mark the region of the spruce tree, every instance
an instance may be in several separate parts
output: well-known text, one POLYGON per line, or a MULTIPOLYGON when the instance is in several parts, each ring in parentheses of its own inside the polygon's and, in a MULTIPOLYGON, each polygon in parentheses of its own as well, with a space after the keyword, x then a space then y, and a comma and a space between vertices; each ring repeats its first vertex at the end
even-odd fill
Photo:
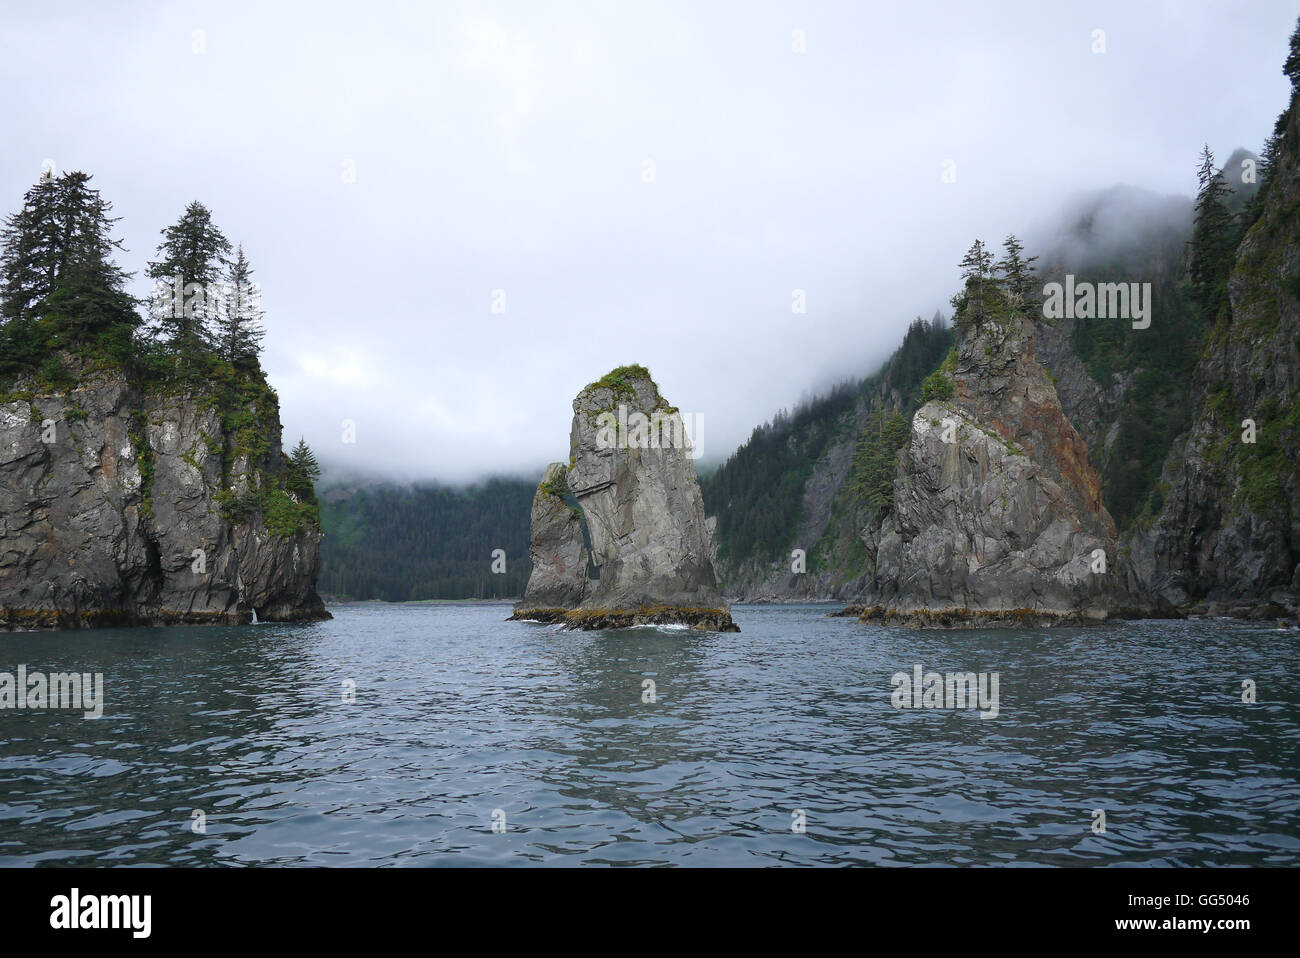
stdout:
POLYGON ((1233 218, 1226 203, 1230 188, 1215 166, 1213 155, 1207 144, 1203 149, 1198 175, 1200 187, 1195 206, 1195 222, 1190 243, 1191 255, 1189 274, 1194 294, 1206 317, 1211 322, 1215 320, 1226 297, 1226 280, 1232 264, 1233 218))
POLYGON ((974 320, 977 328, 987 316, 985 294, 992 277, 994 262, 994 255, 978 238, 962 259, 959 265, 962 270, 963 288, 962 292, 953 297, 952 303, 960 314, 965 314, 966 320, 974 320))
POLYGON ((303 502, 315 502, 314 482, 319 478, 321 471, 317 461, 304 438, 300 437, 300 441, 288 457, 289 474, 286 484, 287 489, 303 502))
POLYGON ((51 173, 46 171, 37 183, 25 193, 21 209, 7 217, 0 233, 0 323, 35 318, 39 308, 52 291, 58 262, 56 207, 57 184, 51 173))
POLYGON ((191 358, 206 350, 210 346, 211 334, 207 324, 216 320, 212 299, 219 299, 219 284, 224 274, 232 245, 212 222, 210 210, 201 203, 191 202, 177 223, 162 230, 163 240, 158 246, 159 260, 148 265, 147 275, 159 283, 172 285, 171 296, 156 299, 154 316, 166 341, 184 357, 191 358), (198 288, 187 295, 186 288, 198 283, 198 288))
POLYGON ((237 366, 256 367, 261 350, 261 341, 265 334, 262 322, 264 314, 260 307, 260 295, 251 279, 253 272, 240 243, 227 271, 225 297, 218 307, 217 349, 222 358, 237 366))
POLYGON ((1023 257, 1024 247, 1012 233, 1005 240, 1003 245, 1005 252, 1003 257, 994 267, 1001 272, 1004 279, 1007 295, 1014 308, 1025 313, 1032 312, 1038 302, 1032 265, 1039 257, 1023 257))
MULTIPOLYGON (((1237 232, 1238 238, 1242 237, 1262 215, 1266 199, 1274 178, 1277 162, 1284 144, 1290 115, 1290 105, 1277 118, 1273 132, 1266 140, 1261 152, 1257 169, 1258 187, 1243 211, 1237 232)), ((1292 83, 1292 101, 1300 94, 1300 18, 1290 39, 1289 54, 1282 71, 1292 83)))
POLYGON ((993 253, 980 240, 976 239, 959 264, 963 271, 963 277, 969 281, 983 282, 992 272, 993 262, 993 253))
POLYGON ((47 348, 83 344, 106 330, 116 330, 122 346, 139 323, 135 301, 124 289, 131 275, 112 262, 113 252, 124 247, 110 235, 118 218, 110 216, 112 205, 88 185, 92 176, 75 170, 56 177, 48 172, 24 196, 23 208, 6 219, 0 234, 0 322, 28 326, 27 344, 47 348))
POLYGON ((119 334, 117 346, 129 345, 124 337, 141 323, 134 300, 124 289, 131 275, 117 266, 111 258, 114 250, 123 251, 122 241, 111 238, 112 227, 120 218, 110 216, 112 205, 89 187, 90 175, 82 172, 69 172, 58 178, 57 203, 60 255, 56 279, 48 300, 48 312, 70 341, 83 341, 99 331, 114 328, 119 334))
POLYGON ((1300 18, 1298 18, 1296 27, 1290 38, 1289 54, 1284 64, 1283 72, 1290 80, 1292 84, 1292 96, 1300 95, 1300 18))

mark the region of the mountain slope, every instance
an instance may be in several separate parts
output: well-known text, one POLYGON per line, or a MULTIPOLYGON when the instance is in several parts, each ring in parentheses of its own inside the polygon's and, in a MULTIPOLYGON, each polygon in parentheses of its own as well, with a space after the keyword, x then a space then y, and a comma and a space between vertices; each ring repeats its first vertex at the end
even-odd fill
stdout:
POLYGON ((428 484, 411 486, 379 483, 331 483, 320 492, 322 525, 325 531, 320 578, 321 592, 338 598, 394 601, 473 598, 511 598, 521 596, 529 576, 529 512, 535 484, 503 477, 461 489, 428 484), (494 551, 504 550, 504 572, 494 572, 494 551))
POLYGON ((1300 584, 1300 380, 1300 94, 1294 88, 1291 103, 1278 121, 1275 166, 1256 219, 1238 246, 1228 284, 1228 303, 1215 321, 1194 374, 1195 390, 1191 429, 1166 459, 1162 482, 1169 489, 1151 528, 1135 530, 1130 541, 1133 588, 1176 605, 1272 616, 1296 607, 1300 584))
POLYGON ((717 519, 718 573, 724 593, 740 600, 824 599, 855 594, 861 586, 863 550, 856 533, 879 505, 879 470, 884 460, 892 477, 893 457, 902 441, 897 426, 918 406, 921 381, 938 366, 953 344, 952 330, 937 316, 930 321, 914 320, 894 356, 874 376, 835 388, 831 393, 755 429, 750 439, 702 483, 706 510, 717 519), (806 571, 795 572, 791 552, 802 549, 806 571))

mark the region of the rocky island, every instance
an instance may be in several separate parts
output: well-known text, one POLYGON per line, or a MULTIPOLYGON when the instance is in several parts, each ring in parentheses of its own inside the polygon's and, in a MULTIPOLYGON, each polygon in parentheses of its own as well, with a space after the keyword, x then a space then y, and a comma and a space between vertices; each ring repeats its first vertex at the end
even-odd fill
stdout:
POLYGON ((330 618, 315 590, 321 535, 313 481, 320 471, 305 442, 290 456, 282 451, 278 400, 258 362, 261 313, 250 296, 242 247, 236 259, 200 204, 191 204, 179 223, 167 230, 149 275, 176 276, 167 304, 187 296, 185 308, 155 308, 150 331, 123 289, 127 275, 111 263, 108 207, 82 173, 45 176, 26 196, 23 209, 6 220, 0 279, 0 630, 312 620, 330 618), (233 299, 218 295, 228 278, 233 299))
POLYGON ((713 565, 713 529, 705 514, 689 440, 679 410, 667 404, 644 366, 619 367, 581 391, 574 400, 569 463, 549 464, 536 492, 531 510, 531 574, 527 588, 511 619, 564 623, 567 627, 591 629, 650 624, 682 624, 705 631, 739 631, 718 590, 713 565))
POLYGON ((1084 444, 1062 410, 1049 375, 1035 357, 1036 327, 1034 311, 1017 248, 999 278, 991 256, 978 241, 967 256, 968 274, 956 317, 958 343, 946 361, 924 384, 922 405, 911 420, 911 436, 900 453, 893 488, 893 508, 861 532, 868 554, 868 582, 860 597, 846 611, 866 621, 941 626, 991 626, 1104 621, 1117 590, 1115 525, 1102 502, 1100 481, 1084 444))
POLYGON ((238 411, 248 423, 233 433, 213 391, 170 393, 142 389, 119 371, 78 369, 75 386, 60 390, 20 380, 0 400, 0 629, 65 628, 108 625, 237 624, 253 621, 302 621, 329 617, 314 588, 322 533, 286 489, 292 477, 279 445, 280 425, 272 392, 238 411))

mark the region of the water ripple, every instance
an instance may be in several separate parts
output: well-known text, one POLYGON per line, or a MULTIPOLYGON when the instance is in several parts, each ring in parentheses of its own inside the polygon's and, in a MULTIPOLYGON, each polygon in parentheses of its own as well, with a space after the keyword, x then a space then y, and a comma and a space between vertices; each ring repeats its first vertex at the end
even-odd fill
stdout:
POLYGON ((229 629, 110 630, 6 637, 0 670, 103 672, 107 699, 103 719, 87 721, 78 712, 0 711, 0 864, 597 865, 1030 864, 1294 865, 1300 862, 1300 694, 1294 680, 1300 634, 1228 621, 1121 623, 1097 629, 945 632, 878 628, 826 617, 822 607, 736 607, 743 633, 717 636, 654 628, 571 634, 531 623, 505 623, 501 606, 340 607, 333 622, 229 629), (926 671, 999 673, 1000 714, 983 720, 975 710, 894 709, 890 676, 920 663, 926 671), (1242 680, 1257 683, 1258 703, 1241 703, 1242 680), (1091 830, 1098 809, 1107 817, 1103 835, 1091 830), (355 703, 344 702, 345 683, 355 683, 355 703), (205 815, 205 829, 192 830, 195 809, 205 815), (646 679, 654 682, 654 702, 643 701, 646 679))

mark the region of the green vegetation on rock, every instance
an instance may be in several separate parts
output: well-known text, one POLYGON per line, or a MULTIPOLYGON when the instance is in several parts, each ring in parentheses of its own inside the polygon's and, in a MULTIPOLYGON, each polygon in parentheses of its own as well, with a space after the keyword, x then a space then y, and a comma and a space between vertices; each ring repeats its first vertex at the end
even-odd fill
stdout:
POLYGON ((718 518, 716 537, 720 559, 733 565, 750 561, 769 562, 786 558, 803 515, 803 499, 809 476, 828 449, 844 442, 855 443, 854 464, 840 493, 849 497, 831 504, 832 517, 825 533, 838 543, 820 542, 808 553, 812 566, 821 561, 839 568, 853 565, 848 557, 862 548, 855 535, 862 525, 850 516, 862 505, 859 491, 873 482, 873 477, 859 474, 885 454, 884 446, 898 438, 896 425, 881 444, 869 437, 880 432, 879 415, 903 417, 907 423, 918 404, 921 381, 938 366, 953 344, 953 329, 937 315, 930 321, 915 319, 892 358, 872 377, 839 385, 826 394, 789 412, 781 412, 769 423, 756 428, 747 442, 701 483, 707 513, 718 518))
MULTIPOLYGON (((280 536, 320 526, 312 483, 319 471, 311 460, 289 458, 275 444, 279 431, 279 401, 259 364, 262 315, 254 297, 228 295, 235 288, 247 294, 252 270, 241 248, 233 262, 227 258, 232 248, 201 203, 190 203, 177 223, 164 229, 158 260, 149 265, 148 275, 160 282, 146 320, 136 311, 142 304, 124 292, 129 275, 112 261, 122 244, 111 236, 117 219, 83 172, 44 175, 24 196, 21 209, 7 217, 0 232, 0 398, 36 403, 38 398, 117 380, 125 384, 130 405, 130 436, 140 476, 141 513, 147 518, 153 513, 154 456, 144 404, 165 398, 219 415, 220 434, 200 433, 206 452, 221 459, 221 482, 214 496, 225 515, 249 522, 260 512, 269 530, 280 536), (236 497, 234 484, 249 484, 254 492, 236 497)), ((69 422, 85 421, 86 409, 72 402, 64 414, 69 422)))

